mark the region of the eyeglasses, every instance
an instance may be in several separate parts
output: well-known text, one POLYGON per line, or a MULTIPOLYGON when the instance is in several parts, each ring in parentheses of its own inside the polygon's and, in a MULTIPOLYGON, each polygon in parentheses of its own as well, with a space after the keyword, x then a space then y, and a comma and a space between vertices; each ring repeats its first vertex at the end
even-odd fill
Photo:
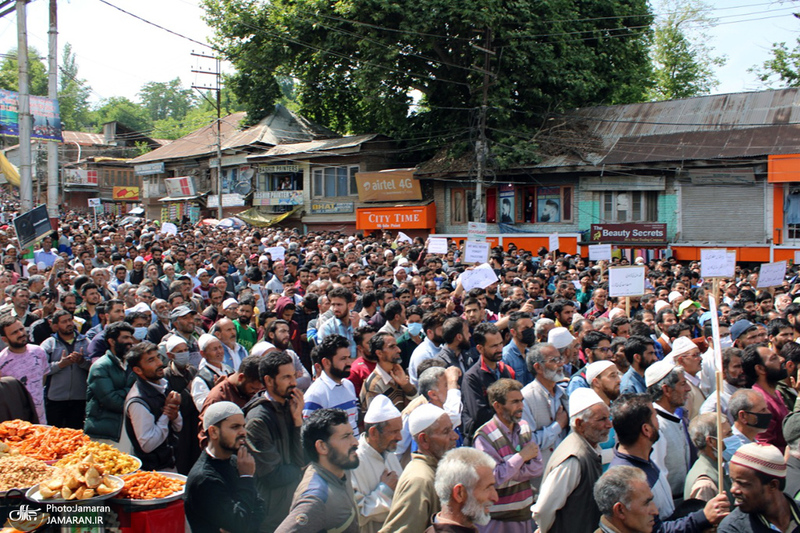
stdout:
POLYGON ((545 363, 558 364, 563 363, 566 361, 566 357, 562 356, 546 360, 545 363))
POLYGON ((611 352, 613 351, 611 347, 597 347, 593 349, 594 351, 607 352, 611 352))

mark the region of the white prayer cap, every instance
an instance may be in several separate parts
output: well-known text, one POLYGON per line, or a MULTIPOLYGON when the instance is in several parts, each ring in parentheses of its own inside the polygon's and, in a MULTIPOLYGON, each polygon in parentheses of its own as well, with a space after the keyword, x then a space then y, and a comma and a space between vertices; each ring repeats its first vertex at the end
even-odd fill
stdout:
POLYGON ((151 312, 151 308, 144 302, 139 302, 134 306, 126 310, 125 313, 127 315, 136 312, 147 312, 147 313, 151 312))
POLYGON ((39 261, 36 265, 39 270, 41 271, 45 271, 47 268, 47 266, 45 262, 41 261, 39 261))
POLYGON ((670 374, 675 367, 674 363, 668 360, 661 360, 650 365, 645 372, 645 381, 647 388, 657 383, 670 374))
POLYGON ((214 278, 213 283, 217 284, 216 283, 221 280, 222 281, 228 281, 222 276, 218 276, 214 278))
POLYGON ((179 335, 172 335, 167 339, 165 346, 166 352, 174 353, 175 348, 181 344, 187 344, 188 348, 188 342, 179 335))
POLYGON ((364 422, 368 424, 379 423, 394 419, 401 417, 401 413, 394 405, 389 398, 379 393, 371 402, 364 418, 364 422))
POLYGON ((619 316, 623 316, 625 312, 622 309, 618 308, 613 308, 609 313, 609 319, 612 320, 619 316))
POLYGON ((677 298, 682 297, 683 297, 683 294, 677 291, 673 291, 669 293, 668 297, 669 303, 673 303, 677 298))
POLYGON ((203 416, 203 429, 206 430, 211 426, 224 420, 231 416, 239 414, 243 415, 242 409, 234 403, 229 401, 220 401, 212 404, 207 408, 203 416))
POLYGON ((268 349, 269 349, 275 346, 265 341, 260 341, 253 346, 250 351, 250 356, 263 356, 268 349))
POLYGON ((643 265, 645 262, 643 257, 637 257, 635 260, 635 264, 638 265, 643 265))
POLYGON ((654 305, 654 309, 656 313, 660 312, 660 310, 666 307, 669 307, 669 303, 666 302, 662 300, 657 300, 654 305))
POLYGON ((768 475, 774 477, 785 478, 787 468, 783 453, 776 447, 772 445, 759 443, 749 443, 739 447, 733 456, 730 462, 768 475))
POLYGON ((265 255, 261 255, 258 260, 259 264, 261 262, 268 262, 270 258, 269 257, 265 255))
POLYGON ((197 277, 201 276, 202 275, 208 275, 208 271, 204 268, 202 268, 197 271, 197 277))
POLYGON ((393 271, 393 274, 395 275, 400 271, 405 269, 401 266, 396 266, 393 271))
POLYGON ((227 298, 222 304, 222 308, 226 310, 233 306, 238 306, 238 301, 234 298, 227 298))
POLYGON ((601 361, 597 361, 588 365, 587 365, 585 373, 586 373, 586 380, 590 388, 593 382, 592 381, 607 369, 616 366, 612 361, 604 360, 601 361))
POLYGON ((213 342, 222 342, 218 338, 214 336, 207 333, 204 333, 199 337, 198 342, 199 347, 202 352, 213 342))
POLYGON ((569 395, 569 416, 571 417, 580 413, 596 404, 601 404, 605 405, 603 401, 598 394, 591 389, 582 387, 575 390, 569 395))
POLYGON ((426 430, 438 421, 446 412, 442 409, 430 403, 426 403, 413 410, 409 417, 408 422, 409 432, 413 437, 426 430))
POLYGON ((575 338, 566 327, 557 327, 552 329, 548 333, 548 337, 547 342, 553 345, 557 349, 562 349, 570 345, 574 342, 575 338))
POLYGON ((691 340, 685 336, 681 336, 673 341, 672 348, 669 356, 673 360, 679 356, 687 353, 694 349, 698 349, 697 345, 691 340))
POLYGON ((145 263, 145 261, 143 257, 139 256, 137 256, 134 260, 133 262, 135 263, 139 262, 140 263, 145 263))

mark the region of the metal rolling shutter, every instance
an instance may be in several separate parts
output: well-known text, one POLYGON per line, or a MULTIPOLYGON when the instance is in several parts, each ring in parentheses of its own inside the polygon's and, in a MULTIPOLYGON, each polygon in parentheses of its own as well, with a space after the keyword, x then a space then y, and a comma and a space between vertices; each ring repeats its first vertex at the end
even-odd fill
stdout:
POLYGON ((681 183, 681 194, 682 234, 679 241, 737 242, 746 243, 758 242, 763 244, 767 236, 764 225, 764 181, 757 181, 752 185, 700 185, 688 183, 681 183))

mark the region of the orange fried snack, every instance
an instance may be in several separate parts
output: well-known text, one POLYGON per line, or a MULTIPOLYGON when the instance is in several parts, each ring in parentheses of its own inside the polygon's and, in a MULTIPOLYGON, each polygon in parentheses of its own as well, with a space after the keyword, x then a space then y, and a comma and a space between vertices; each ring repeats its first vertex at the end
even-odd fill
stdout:
POLYGON ((125 484, 119 495, 121 498, 141 500, 149 500, 163 498, 167 497, 183 489, 185 481, 170 478, 154 471, 139 471, 123 477, 125 484))
POLYGON ((0 441, 4 441, 8 444, 12 444, 20 442, 29 437, 37 434, 43 432, 46 428, 32 424, 30 422, 18 419, 0 422, 0 441))
POLYGON ((42 431, 27 438, 21 442, 15 445, 21 454, 38 459, 46 461, 57 460, 76 451, 79 448, 91 440, 80 430, 65 428, 50 427, 42 431))

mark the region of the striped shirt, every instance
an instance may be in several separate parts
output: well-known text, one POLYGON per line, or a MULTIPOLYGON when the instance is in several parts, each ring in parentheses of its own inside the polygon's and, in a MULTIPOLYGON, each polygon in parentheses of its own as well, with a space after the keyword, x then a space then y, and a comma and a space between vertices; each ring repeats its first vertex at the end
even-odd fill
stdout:
POLYGON ((344 410, 347 414, 355 435, 358 436, 358 402, 353 384, 348 379, 342 379, 340 383, 335 382, 327 373, 323 372, 320 377, 316 379, 305 393, 305 401, 302 418, 307 419, 313 411, 325 408, 334 408, 344 410))

